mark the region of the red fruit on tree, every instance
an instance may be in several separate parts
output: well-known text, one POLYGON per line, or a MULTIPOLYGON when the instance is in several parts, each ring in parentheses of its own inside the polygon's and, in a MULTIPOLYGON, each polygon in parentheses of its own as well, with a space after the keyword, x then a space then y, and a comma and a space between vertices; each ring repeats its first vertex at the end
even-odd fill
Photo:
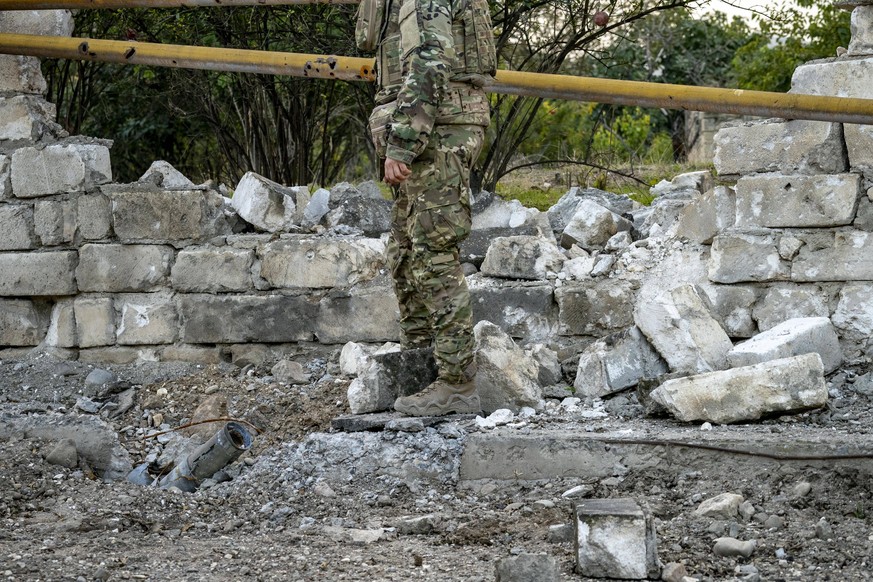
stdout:
POLYGON ((594 14, 593 19, 595 24, 600 27, 604 27, 608 24, 609 18, 609 14, 603 11, 599 11, 594 14))

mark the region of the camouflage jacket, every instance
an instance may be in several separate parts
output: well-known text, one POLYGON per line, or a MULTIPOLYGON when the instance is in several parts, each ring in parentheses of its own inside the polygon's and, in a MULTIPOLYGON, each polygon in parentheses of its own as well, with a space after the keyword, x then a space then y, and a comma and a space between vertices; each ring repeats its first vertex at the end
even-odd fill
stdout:
MULTIPOLYGON (((391 18, 398 18, 400 43, 390 47, 399 52, 400 82, 396 97, 396 108, 390 120, 387 135, 387 157, 410 164, 426 147, 435 124, 466 124, 488 126, 489 105, 481 86, 494 72, 496 62, 490 18, 486 0, 388 0, 386 29, 392 28, 391 18), (470 33, 473 16, 478 18, 474 33, 480 36, 471 42, 470 33), (400 3, 399 12, 392 7, 392 3, 400 3)), ((381 71, 380 78, 389 79, 394 71, 381 71)), ((392 91, 393 87, 385 87, 383 82, 382 90, 392 91)))

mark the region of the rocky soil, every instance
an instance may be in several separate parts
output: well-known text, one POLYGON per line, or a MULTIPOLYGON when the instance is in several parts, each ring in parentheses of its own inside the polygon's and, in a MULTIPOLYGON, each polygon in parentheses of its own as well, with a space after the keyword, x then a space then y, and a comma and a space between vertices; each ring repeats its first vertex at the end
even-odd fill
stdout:
MULTIPOLYGON (((617 464, 612 477, 591 482, 570 478, 539 482, 459 482, 459 457, 468 435, 481 430, 473 420, 449 421, 427 428, 406 424, 394 430, 346 434, 331 430, 331 419, 346 412, 345 393, 349 380, 338 375, 338 350, 297 354, 309 383, 293 385, 276 381, 269 368, 156 363, 103 367, 118 380, 97 387, 86 381, 95 366, 41 355, 0 361, 0 409, 7 437, 0 442, 0 578, 11 580, 414 580, 455 581, 494 580, 497 561, 516 554, 549 554, 557 558, 563 580, 585 579, 574 573, 574 548, 569 534, 574 502, 583 497, 632 497, 650 508, 656 519, 659 555, 663 563, 679 563, 696 580, 867 580, 873 578, 873 487, 870 458, 848 463, 789 464, 763 459, 750 470, 738 470, 731 455, 705 469, 633 471, 617 464), (206 401, 213 407, 196 413, 238 419, 258 428, 253 447, 228 469, 225 482, 209 481, 193 494, 101 480, 81 454, 71 462, 57 442, 41 440, 27 426, 101 416, 135 465, 149 460, 161 464, 194 447, 200 437, 171 432, 152 439, 143 437, 187 423, 206 401), (694 513, 703 501, 726 492, 741 494, 745 502, 735 515, 706 517, 694 513), (712 549, 720 536, 757 543, 750 558, 717 556, 712 549)), ((831 439, 837 434, 847 445, 871 432, 873 390, 865 368, 844 368, 830 378, 831 401, 824 410, 766 420, 749 426, 683 427, 689 430, 728 434, 746 431, 750 442, 831 439)), ((555 428, 592 432, 627 430, 653 437, 681 426, 670 419, 645 419, 633 393, 624 393, 602 403, 550 400, 545 411, 528 418, 517 417, 497 431, 535 432, 555 428)))

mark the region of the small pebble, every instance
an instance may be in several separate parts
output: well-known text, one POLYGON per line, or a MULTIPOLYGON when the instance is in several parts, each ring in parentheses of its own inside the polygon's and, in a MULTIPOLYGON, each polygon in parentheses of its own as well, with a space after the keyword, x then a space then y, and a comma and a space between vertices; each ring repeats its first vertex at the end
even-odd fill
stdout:
POLYGON ((756 547, 756 540, 742 541, 738 540, 732 537, 723 537, 717 539, 713 549, 713 553, 718 556, 725 557, 740 557, 748 558, 753 554, 756 547))

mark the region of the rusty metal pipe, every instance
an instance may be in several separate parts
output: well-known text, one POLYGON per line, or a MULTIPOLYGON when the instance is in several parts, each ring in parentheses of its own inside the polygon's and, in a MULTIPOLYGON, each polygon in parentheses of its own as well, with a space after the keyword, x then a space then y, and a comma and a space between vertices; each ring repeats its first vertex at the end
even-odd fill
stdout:
POLYGON ((360 0, 0 0, 0 10, 36 10, 59 9, 110 9, 133 8, 170 8, 193 7, 223 7, 246 6, 274 6, 312 4, 356 4, 360 0))
MULTIPOLYGON (((566 99, 646 107, 729 113, 746 115, 873 125, 873 100, 697 87, 500 70, 487 89, 492 92, 546 98, 566 99)), ((285 75, 354 81, 372 81, 374 61, 370 59, 248 50, 26 35, 0 34, 0 54, 102 61, 118 63, 252 73, 285 75)))

